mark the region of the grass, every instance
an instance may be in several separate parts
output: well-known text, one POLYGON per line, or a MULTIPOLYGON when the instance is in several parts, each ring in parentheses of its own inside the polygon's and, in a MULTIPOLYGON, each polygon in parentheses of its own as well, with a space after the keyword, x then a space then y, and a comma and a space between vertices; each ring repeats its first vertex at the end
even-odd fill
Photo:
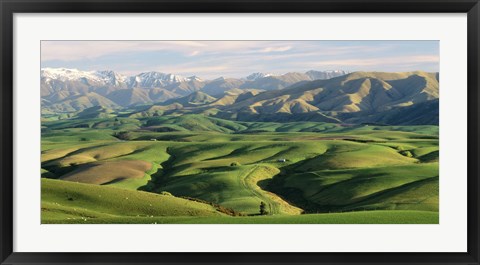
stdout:
POLYGON ((142 216, 151 218, 157 216, 208 216, 223 215, 210 205, 191 201, 166 195, 161 195, 139 191, 135 191, 113 187, 79 183, 47 179, 42 179, 42 220, 78 220, 88 218, 111 217, 119 216, 128 217, 138 217, 142 216))
POLYGON ((317 122, 293 122, 287 123, 230 121, 198 115, 128 118, 111 117, 89 119, 43 120, 42 145, 42 176, 50 179, 42 179, 42 218, 47 223, 61 222, 129 222, 148 223, 151 217, 158 223, 226 223, 230 222, 247 223, 342 223, 346 222, 363 223, 374 222, 438 223, 438 155, 438 126, 389 126, 345 125, 317 122), (212 204, 217 204, 251 216, 245 217, 222 217, 212 204), (271 216, 258 216, 260 202, 265 202, 271 216), (184 196, 209 202, 201 203, 179 198, 184 196), (170 192, 173 196, 157 195, 162 191, 170 192), (397 219, 384 217, 397 212, 397 219), (73 201, 66 198, 66 194, 72 194, 73 201), (63 179, 71 182, 51 179, 63 179))
MULTIPOLYGON (((236 217, 155 217, 151 218, 145 217, 110 217, 88 218, 82 220, 82 223, 89 224, 438 224, 439 216, 438 212, 420 211, 364 211, 360 212, 337 213, 325 214, 317 214, 270 216, 236 217)), ((46 219, 42 223, 51 223, 56 224, 60 223, 71 224, 78 223, 77 219, 46 219)))
POLYGON ((395 166, 358 169, 326 170, 311 172, 304 172, 280 176, 269 188, 293 201, 303 200, 300 204, 310 211, 336 211, 374 209, 409 209, 438 211, 438 164, 434 163, 416 164, 404 166, 400 165, 395 166), (296 192, 290 192, 293 188, 296 192))

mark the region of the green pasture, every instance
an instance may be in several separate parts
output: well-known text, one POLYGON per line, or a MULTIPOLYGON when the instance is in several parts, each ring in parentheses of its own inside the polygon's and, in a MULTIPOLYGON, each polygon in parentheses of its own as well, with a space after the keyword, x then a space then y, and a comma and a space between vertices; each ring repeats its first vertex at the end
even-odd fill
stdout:
POLYGON ((151 223, 149 218, 158 223, 404 223, 438 223, 439 195, 439 171, 438 126, 401 126, 345 125, 316 122, 275 123, 271 122, 239 122, 198 115, 167 116, 141 118, 113 117, 85 119, 80 117, 62 120, 47 119, 42 122, 42 220, 46 223, 151 223), (150 165, 142 168, 141 174, 128 166, 136 162, 150 165), (230 216, 217 209, 221 206, 244 216, 230 216), (267 216, 258 216, 260 202, 266 203, 267 216), (90 184, 98 174, 97 185, 90 184), (85 172, 96 172, 87 177, 85 172), (74 178, 79 183, 67 181, 74 178))

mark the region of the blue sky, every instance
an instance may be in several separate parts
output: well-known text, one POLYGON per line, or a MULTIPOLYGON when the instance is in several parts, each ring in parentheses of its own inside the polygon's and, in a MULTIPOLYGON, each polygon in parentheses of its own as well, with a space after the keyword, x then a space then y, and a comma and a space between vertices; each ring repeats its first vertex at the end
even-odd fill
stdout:
POLYGON ((131 75, 143 72, 154 71, 190 76, 195 75, 208 79, 220 77, 243 77, 254 72, 281 74, 289 72, 304 72, 310 70, 382 71, 391 72, 420 70, 432 72, 439 72, 439 41, 434 41, 41 41, 42 68, 51 67, 75 68, 81 70, 113 70, 122 74, 131 75))

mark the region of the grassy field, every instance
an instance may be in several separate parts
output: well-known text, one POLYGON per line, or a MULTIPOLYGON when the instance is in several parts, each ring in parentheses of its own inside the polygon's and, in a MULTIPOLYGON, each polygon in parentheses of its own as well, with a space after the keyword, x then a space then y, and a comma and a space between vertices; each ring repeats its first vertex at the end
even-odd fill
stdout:
POLYGON ((327 224, 389 224, 393 223, 412 224, 430 224, 438 222, 438 212, 428 211, 408 211, 404 210, 396 211, 363 211, 339 213, 319 214, 250 216, 231 216, 220 211, 213 206, 207 204, 176 197, 169 194, 154 194, 147 192, 125 190, 113 187, 45 179, 42 179, 42 223, 46 224, 53 223, 83 223, 87 224, 118 223, 161 224, 177 223, 204 224, 214 223, 221 224, 327 224))
POLYGON ((222 213, 216 210, 213 206, 206 204, 175 197, 169 194, 165 195, 149 193, 150 192, 134 191, 113 187, 79 183, 56 180, 42 179, 42 220, 62 219, 71 220, 91 219, 113 217, 119 216, 132 217, 175 216, 203 216, 222 215, 222 213))
POLYGON ((42 224, 75 224, 79 223, 86 224, 437 224, 439 216, 438 212, 417 211, 371 211, 369 212, 335 213, 325 214, 310 214, 290 216, 289 215, 271 216, 237 217, 186 217, 182 216, 166 217, 155 217, 151 218, 145 217, 113 217, 82 219, 43 219, 42 224))
POLYGON ((42 122, 42 223, 296 223, 438 223, 439 193, 438 152, 438 126, 399 126, 345 125, 315 122, 295 122, 287 123, 230 121, 198 115, 139 118, 119 117, 86 119, 54 120, 42 122), (265 202, 268 215, 258 216, 260 202, 265 202))

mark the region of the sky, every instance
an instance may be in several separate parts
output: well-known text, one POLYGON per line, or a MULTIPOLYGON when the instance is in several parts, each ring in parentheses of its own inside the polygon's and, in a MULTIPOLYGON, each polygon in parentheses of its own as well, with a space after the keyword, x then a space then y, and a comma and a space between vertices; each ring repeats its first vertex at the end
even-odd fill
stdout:
POLYGON ((185 76, 196 76, 207 79, 226 77, 240 78, 255 72, 282 74, 289 72, 304 72, 311 70, 380 71, 388 72, 411 71, 419 70, 431 72, 439 72, 439 41, 434 41, 41 41, 41 62, 42 68, 72 68, 86 71, 101 70, 112 70, 125 75, 132 75, 152 71, 175 74, 185 76))

